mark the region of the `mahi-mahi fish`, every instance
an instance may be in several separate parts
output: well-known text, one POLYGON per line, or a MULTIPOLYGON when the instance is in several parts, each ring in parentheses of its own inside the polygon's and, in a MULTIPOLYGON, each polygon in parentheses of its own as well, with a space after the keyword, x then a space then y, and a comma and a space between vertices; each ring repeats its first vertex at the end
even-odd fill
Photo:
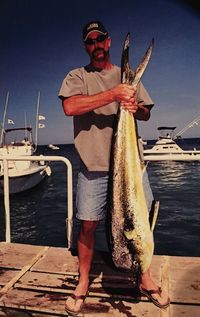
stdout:
MULTIPOLYGON (((141 161, 138 144, 138 134, 136 121, 132 113, 124 109, 120 105, 117 120, 117 125, 113 135, 113 142, 111 158, 111 224, 112 246, 112 255, 113 261, 116 267, 131 270, 137 269, 144 273, 149 267, 153 256, 154 244, 152 230, 149 220, 149 213, 143 187, 143 178, 144 166, 141 161)), ((122 83, 126 83, 132 85, 136 88, 145 70, 151 56, 153 45, 153 39, 143 59, 135 71, 132 71, 128 63, 130 33, 128 33, 125 40, 123 50, 121 68, 121 79, 122 83)))

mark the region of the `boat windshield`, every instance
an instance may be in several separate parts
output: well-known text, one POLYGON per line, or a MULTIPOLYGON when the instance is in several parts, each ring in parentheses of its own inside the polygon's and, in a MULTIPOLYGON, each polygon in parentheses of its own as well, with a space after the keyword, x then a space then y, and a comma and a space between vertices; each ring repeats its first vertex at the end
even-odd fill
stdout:
POLYGON ((173 133, 176 128, 177 127, 173 127, 161 126, 163 127, 159 127, 157 128, 159 135, 158 134, 159 138, 159 139, 166 138, 173 138, 173 133))
POLYGON ((32 139, 32 128, 28 127, 26 128, 22 128, 6 129, 4 130, 3 141, 3 146, 6 145, 12 145, 21 146, 28 145, 32 144, 33 140, 32 139))

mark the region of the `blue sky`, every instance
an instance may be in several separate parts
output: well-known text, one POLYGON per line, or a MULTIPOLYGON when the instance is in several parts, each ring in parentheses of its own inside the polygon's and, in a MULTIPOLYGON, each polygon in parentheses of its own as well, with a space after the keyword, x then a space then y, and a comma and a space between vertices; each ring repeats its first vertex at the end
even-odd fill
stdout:
MULTIPOLYGON (((152 57, 143 78, 143 82, 155 103, 151 119, 147 122, 140 123, 139 130, 143 139, 157 138, 157 127, 161 125, 169 125, 176 126, 178 131, 200 114, 200 12, 185 1, 159 0, 128 0, 124 2, 113 0, 104 0, 96 2, 87 0, 70 2, 66 0, 0 0, 0 102, 1 106, 0 117, 1 122, 7 91, 10 93, 7 116, 14 121, 16 127, 24 124, 24 112, 26 112, 27 120, 34 127, 38 90, 41 94, 40 105, 40 113, 46 117, 46 129, 39 129, 39 144, 53 143, 57 144, 73 142, 72 118, 64 116, 61 104, 57 96, 62 80, 69 70, 86 65, 88 61, 88 57, 84 49, 81 38, 82 26, 90 20, 96 19, 101 20, 109 31, 112 39, 111 58, 113 63, 120 65, 122 47, 125 36, 128 30, 131 34, 130 63, 133 69, 138 64, 147 48, 152 37, 155 37, 155 45, 152 57)), ((186 132, 185 137, 199 137, 200 132, 199 125, 186 132)))

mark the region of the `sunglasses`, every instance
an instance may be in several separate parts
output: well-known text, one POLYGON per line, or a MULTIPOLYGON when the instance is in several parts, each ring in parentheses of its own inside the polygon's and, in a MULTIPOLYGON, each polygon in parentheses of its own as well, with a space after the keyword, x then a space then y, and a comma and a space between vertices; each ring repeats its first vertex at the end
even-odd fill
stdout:
POLYGON ((106 35, 100 35, 96 38, 95 39, 89 38, 87 40, 86 39, 84 43, 87 45, 92 45, 96 43, 97 42, 102 42, 108 37, 107 33, 106 35))

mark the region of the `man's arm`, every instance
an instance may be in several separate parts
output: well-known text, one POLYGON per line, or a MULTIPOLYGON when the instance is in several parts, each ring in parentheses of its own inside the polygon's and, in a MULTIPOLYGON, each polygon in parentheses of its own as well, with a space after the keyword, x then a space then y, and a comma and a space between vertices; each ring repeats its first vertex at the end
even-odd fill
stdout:
POLYGON ((69 116, 80 115, 101 107, 106 105, 114 101, 121 103, 123 103, 123 107, 134 113, 138 110, 138 104, 135 98, 135 90, 133 86, 125 84, 120 84, 115 87, 106 91, 97 94, 91 95, 77 95, 66 98, 63 98, 62 102, 64 113, 69 116))
POLYGON ((148 121, 151 115, 151 111, 152 105, 146 105, 142 102, 139 102, 138 105, 138 109, 134 116, 137 120, 139 120, 148 121))

